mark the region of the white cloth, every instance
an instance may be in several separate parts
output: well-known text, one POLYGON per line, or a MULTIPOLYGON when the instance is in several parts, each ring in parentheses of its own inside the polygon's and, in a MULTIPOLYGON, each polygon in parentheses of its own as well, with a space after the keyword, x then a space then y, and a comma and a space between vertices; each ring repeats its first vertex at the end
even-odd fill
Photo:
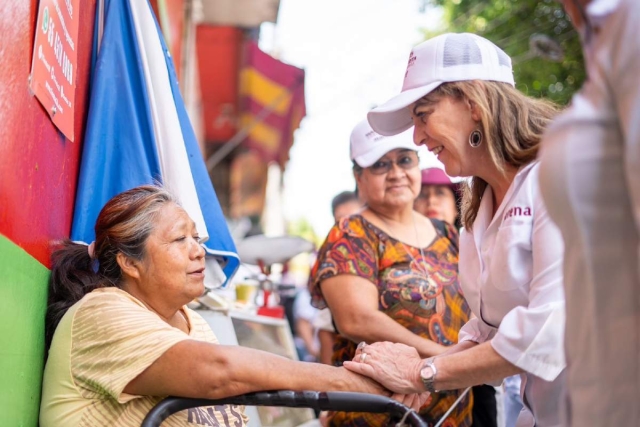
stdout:
POLYGON ((504 391, 502 396, 504 405, 504 423, 505 427, 515 427, 520 414, 524 408, 521 396, 521 386, 522 384, 520 375, 514 375, 504 379, 503 385, 504 391))
POLYGON ((571 107, 548 130, 542 145, 541 160, 541 188, 551 216, 561 230, 567 247, 564 268, 567 318, 565 348, 567 359, 567 374, 568 396, 564 403, 567 426, 640 426, 640 274, 638 269, 640 265, 640 40, 636 28, 640 20, 640 3, 636 0, 596 0, 586 9, 593 30, 584 47, 588 78, 580 93, 575 96, 571 107))
POLYGON ((317 316, 314 318, 313 325, 316 329, 331 332, 335 332, 335 328, 334 328, 332 319, 332 315, 328 307, 323 309, 319 310, 317 316))
MULTIPOLYGON (((490 341, 496 352, 513 364, 523 369, 523 401, 534 416, 537 427, 560 426, 559 405, 563 391, 563 370, 565 366, 563 347, 564 315, 564 298, 562 286, 562 270, 563 245, 560 233, 548 216, 538 188, 538 164, 535 162, 520 169, 495 215, 493 215, 493 195, 490 187, 486 188, 472 231, 463 230, 460 239, 459 279, 467 301, 476 317, 467 323, 460 332, 459 342, 469 340, 480 343, 490 341)), ((523 410, 517 426, 532 426, 533 418, 523 410)))
POLYGON ((300 289, 297 293, 294 300, 293 310, 294 320, 303 319, 307 321, 312 324, 319 311, 319 310, 311 305, 311 295, 306 287, 300 289))

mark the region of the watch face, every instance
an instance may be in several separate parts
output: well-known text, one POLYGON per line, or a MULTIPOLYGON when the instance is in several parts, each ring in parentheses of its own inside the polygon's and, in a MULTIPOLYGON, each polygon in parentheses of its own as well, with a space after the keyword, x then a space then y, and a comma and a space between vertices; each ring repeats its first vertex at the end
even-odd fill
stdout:
POLYGON ((436 392, 434 385, 435 381, 435 368, 429 364, 420 370, 420 376, 423 384, 426 391, 431 392, 436 392))
POLYGON ((433 376, 433 371, 429 366, 425 366, 427 367, 422 368, 420 372, 420 377, 424 380, 431 380, 433 376))

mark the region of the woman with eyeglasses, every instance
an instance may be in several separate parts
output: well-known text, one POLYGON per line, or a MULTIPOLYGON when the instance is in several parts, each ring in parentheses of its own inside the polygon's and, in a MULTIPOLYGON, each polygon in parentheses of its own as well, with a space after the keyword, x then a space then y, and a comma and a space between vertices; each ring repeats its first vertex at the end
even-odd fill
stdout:
MULTIPOLYGON (((413 204, 420 191, 421 179, 418 154, 409 132, 392 137, 383 137, 372 130, 364 120, 356 126, 351 135, 351 159, 359 193, 366 205, 362 212, 342 219, 333 227, 320 250, 310 278, 310 285, 314 305, 320 308, 328 306, 333 314, 338 333, 334 346, 333 364, 338 366, 354 357, 358 342, 392 341, 412 346, 425 358, 438 355, 457 342, 459 328, 469 320, 470 311, 461 293, 457 278, 458 253, 456 247, 457 232, 454 227, 438 220, 431 220, 413 210, 413 204)), ((460 392, 434 393, 422 408, 421 413, 429 423, 436 423, 459 397, 460 392)), ((386 426, 389 418, 383 414, 335 413, 330 418, 330 426, 386 426)), ((465 395, 448 417, 445 425, 471 426, 471 398, 465 395)))

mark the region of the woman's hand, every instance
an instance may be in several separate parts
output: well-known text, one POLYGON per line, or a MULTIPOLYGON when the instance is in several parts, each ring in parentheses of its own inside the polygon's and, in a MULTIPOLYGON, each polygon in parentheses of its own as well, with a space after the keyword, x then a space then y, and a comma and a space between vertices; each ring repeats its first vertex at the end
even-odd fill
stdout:
POLYGON ((423 362, 417 351, 413 348, 403 344, 396 344, 389 342, 379 342, 369 345, 359 345, 353 360, 349 362, 344 362, 343 366, 349 370, 376 380, 385 387, 395 393, 404 394, 425 393, 420 376, 420 372, 423 362))
POLYGON ((341 274, 322 280, 321 286, 323 295, 330 309, 341 336, 356 342, 361 341, 373 342, 392 341, 406 344, 416 349, 423 358, 436 356, 444 352, 447 348, 431 340, 414 333, 384 313, 379 310, 379 298, 378 289, 368 279, 358 276, 347 274, 341 274))
POLYGON ((389 397, 416 411, 425 403, 430 393, 414 393, 410 394, 392 393, 377 382, 365 376, 345 370, 345 374, 352 376, 354 378, 350 381, 349 390, 352 391, 356 391, 366 393, 382 395, 389 397))
POLYGON ((392 393, 375 380, 368 377, 346 369, 341 369, 342 372, 345 378, 345 391, 359 392, 386 396, 389 397, 392 393))

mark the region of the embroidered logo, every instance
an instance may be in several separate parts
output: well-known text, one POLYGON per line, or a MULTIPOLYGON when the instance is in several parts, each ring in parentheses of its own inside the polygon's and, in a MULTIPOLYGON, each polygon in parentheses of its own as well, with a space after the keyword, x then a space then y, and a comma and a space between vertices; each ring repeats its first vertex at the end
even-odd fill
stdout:
POLYGON ((522 207, 516 206, 509 209, 508 209, 503 218, 503 221, 507 219, 508 218, 518 216, 532 216, 531 209, 530 207, 522 207))
POLYGON ((370 131, 365 134, 365 137, 369 140, 373 142, 375 142, 379 140, 385 138, 381 135, 380 135, 374 131, 370 131))
POLYGON ((417 58, 413 51, 412 51, 409 58, 407 68, 405 75, 405 80, 407 76, 410 68, 414 65, 417 58))

